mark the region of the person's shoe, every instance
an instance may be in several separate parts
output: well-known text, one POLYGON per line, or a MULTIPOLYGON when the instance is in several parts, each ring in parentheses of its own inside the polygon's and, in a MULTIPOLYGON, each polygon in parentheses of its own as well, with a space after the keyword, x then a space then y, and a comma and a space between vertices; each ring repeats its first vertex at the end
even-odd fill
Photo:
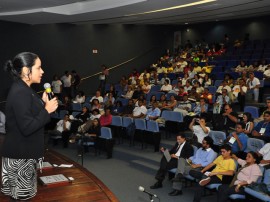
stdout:
POLYGON ((202 186, 203 186, 207 185, 210 181, 211 180, 210 177, 206 177, 208 178, 203 179, 198 183, 202 186))
POLYGON ((173 191, 168 194, 168 195, 173 196, 182 195, 182 193, 183 195, 182 190, 173 190, 173 191))
POLYGON ((180 182, 181 180, 182 178, 183 180, 184 176, 182 173, 178 173, 172 180, 174 182, 180 182))
POLYGON ((162 183, 158 182, 157 181, 154 185, 150 186, 150 189, 155 189, 162 188, 163 187, 162 183))

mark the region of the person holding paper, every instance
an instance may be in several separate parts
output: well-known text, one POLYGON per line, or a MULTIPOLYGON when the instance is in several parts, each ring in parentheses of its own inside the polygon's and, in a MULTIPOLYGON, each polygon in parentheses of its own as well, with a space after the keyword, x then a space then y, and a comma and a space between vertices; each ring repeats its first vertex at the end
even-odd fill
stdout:
POLYGON ((245 159, 246 155, 246 153, 244 152, 247 146, 247 143, 248 137, 244 132, 245 128, 245 124, 242 122, 240 122, 236 124, 235 132, 234 130, 230 135, 229 135, 225 141, 226 142, 230 145, 231 145, 232 149, 232 153, 236 155, 236 156, 240 158, 245 159))
MULTIPOLYGON (((176 138, 177 138, 177 142, 174 146, 169 152, 171 159, 168 158, 169 161, 168 162, 164 154, 163 156, 160 163, 160 167, 158 171, 157 172, 155 177, 157 181, 154 185, 150 186, 151 189, 155 189, 160 188, 163 186, 162 183, 165 177, 167 171, 169 170, 177 167, 178 161, 179 158, 183 158, 185 159, 191 157, 193 154, 193 148, 187 141, 186 143, 186 138, 185 134, 178 134, 176 138)), ((164 153, 165 152, 165 148, 162 147, 160 150, 164 153)))
POLYGON ((181 195, 182 193, 182 184, 181 180, 185 177, 184 176, 188 175, 190 170, 195 170, 200 171, 205 167, 214 161, 214 160, 217 156, 216 152, 210 147, 213 145, 213 141, 211 137, 207 136, 203 139, 202 143, 202 147, 197 150, 194 156, 191 157, 187 159, 181 158, 179 158, 178 163, 177 170, 175 176, 175 178, 173 178, 173 191, 169 193, 170 196, 174 196, 181 195))
POLYGON ((24 52, 15 56, 14 59, 6 62, 4 70, 8 72, 13 77, 14 81, 9 91, 6 104, 6 121, 7 131, 2 150, 2 193, 9 196, 11 201, 29 200, 35 196, 37 191, 37 175, 36 171, 37 163, 41 164, 44 156, 44 127, 50 120, 50 113, 52 113, 58 108, 58 103, 56 98, 49 100, 47 93, 44 91, 42 98, 31 88, 31 84, 40 84, 44 72, 41 66, 41 60, 36 54, 28 52, 24 52))

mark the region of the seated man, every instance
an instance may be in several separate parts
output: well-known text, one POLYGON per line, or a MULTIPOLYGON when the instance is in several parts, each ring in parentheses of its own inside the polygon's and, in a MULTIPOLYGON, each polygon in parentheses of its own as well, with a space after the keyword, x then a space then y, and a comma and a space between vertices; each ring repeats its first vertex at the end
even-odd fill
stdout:
POLYGON ((227 135, 228 133, 228 132, 231 128, 235 128, 235 125, 238 121, 238 114, 232 110, 232 106, 230 104, 226 104, 224 107, 224 113, 222 115, 224 118, 224 129, 227 135))
POLYGON ((210 129, 209 127, 206 127, 206 119, 205 117, 201 117, 199 118, 193 118, 192 122, 190 123, 189 128, 193 133, 196 137, 199 144, 196 145, 201 146, 202 142, 205 137, 209 135, 210 129))
MULTIPOLYGON (((58 121, 56 127, 56 129, 52 131, 49 131, 49 134, 52 136, 62 136, 63 143, 63 147, 66 148, 68 146, 68 142, 70 134, 71 122, 69 120, 69 116, 70 115, 66 114, 63 119, 63 120, 58 121)), ((57 139, 55 139, 54 143, 56 146, 57 142, 57 139)))
POLYGON ((157 102, 153 102, 152 107, 153 108, 148 109, 147 113, 146 114, 146 120, 155 120, 159 118, 161 113, 161 111, 158 107, 158 103, 157 102))
POLYGON ((91 104, 94 99, 98 99, 99 101, 99 103, 103 103, 103 97, 101 96, 101 92, 98 90, 97 89, 95 96, 92 97, 90 101, 91 104))
POLYGON ((193 110, 195 114, 196 115, 201 116, 203 113, 206 117, 207 115, 208 109, 208 105, 205 101, 205 98, 200 98, 200 102, 195 106, 193 110))
POLYGON ((264 166, 270 163, 270 143, 268 143, 264 145, 257 153, 260 158, 262 158, 260 162, 260 165, 263 166, 264 166))
POLYGON ((191 107, 191 103, 188 99, 188 97, 189 96, 185 95, 183 96, 183 100, 178 103, 178 104, 173 111, 180 112, 182 113, 183 117, 184 117, 188 114, 191 109, 192 105, 191 107))
POLYGON ((247 82, 248 92, 252 92, 250 93, 254 94, 254 101, 257 102, 258 102, 259 97, 259 93, 260 81, 259 79, 255 77, 253 72, 250 72, 249 75, 249 79, 247 79, 246 84, 247 82))
POLYGON ((167 93, 172 90, 172 85, 169 84, 169 80, 167 79, 166 79, 160 90, 161 91, 167 93))
MULTIPOLYGON (((177 137, 177 142, 175 145, 169 152, 171 158, 167 160, 168 156, 167 159, 164 154, 163 156, 160 163, 160 167, 156 174, 155 179, 156 177, 157 181, 154 185, 153 185, 149 188, 154 189, 160 188, 162 187, 162 183, 168 170, 172 169, 177 167, 178 161, 179 158, 183 158, 185 159, 191 157, 193 154, 193 148, 190 144, 186 142, 186 136, 183 134, 178 134, 177 137)), ((164 153, 165 151, 166 153, 165 148, 162 147, 160 150, 164 153)))
POLYGON ((225 89, 226 89, 228 93, 231 92, 231 87, 229 86, 227 81, 225 79, 218 88, 216 92, 218 94, 222 94, 222 90, 225 89))
POLYGON ((128 103, 125 107, 124 105, 123 112, 119 115, 126 116, 131 116, 133 112, 134 108, 134 104, 133 99, 129 99, 128 103))
POLYGON ((225 175, 228 176, 233 176, 236 168, 236 165, 234 161, 231 156, 231 146, 226 144, 222 146, 221 147, 221 155, 216 158, 215 160, 200 171, 192 170, 190 170, 189 174, 193 177, 200 180, 198 190, 195 191, 194 199, 193 202, 200 202, 204 187, 205 186, 211 184, 222 183, 222 179, 225 175), (217 166, 210 172, 205 172, 207 171, 214 166, 217 166))
POLYGON ((265 111, 264 114, 264 120, 259 122, 254 128, 254 130, 252 132, 252 136, 255 138, 261 139, 267 142, 270 142, 270 111, 265 111))
POLYGON ((203 139, 202 143, 202 147, 197 150, 196 154, 188 159, 181 158, 178 160, 178 164, 176 174, 174 179, 173 180, 173 188, 174 190, 168 194, 172 196, 181 195, 182 193, 182 184, 181 179, 184 178, 184 175, 188 175, 190 170, 195 170, 200 171, 205 167, 211 163, 213 162, 216 157, 216 153, 214 151, 211 147, 213 143, 213 141, 211 137, 207 136, 203 139))
POLYGON ((246 157, 246 153, 244 152, 247 146, 247 144, 248 136, 244 133, 245 127, 245 123, 241 122, 238 122, 236 125, 235 131, 230 134, 225 141, 226 142, 232 147, 232 153, 236 155, 238 157, 242 159, 245 159, 246 157))
POLYGON ((147 112, 147 109, 143 104, 144 101, 142 100, 138 100, 138 106, 135 107, 131 116, 133 118, 144 118, 147 112))

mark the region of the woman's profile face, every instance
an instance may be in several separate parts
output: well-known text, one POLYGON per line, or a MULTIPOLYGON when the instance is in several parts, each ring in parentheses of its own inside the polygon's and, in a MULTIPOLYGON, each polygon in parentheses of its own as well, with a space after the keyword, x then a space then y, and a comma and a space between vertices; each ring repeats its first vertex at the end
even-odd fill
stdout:
POLYGON ((246 115, 243 115, 243 121, 246 122, 248 118, 247 117, 246 115))
MULTIPOLYGON (((33 65, 32 67, 32 71, 29 75, 30 82, 31 84, 34 83, 40 83, 43 75, 44 73, 44 72, 41 67, 41 61, 38 57, 35 61, 34 67, 33 65)), ((27 67, 28 71, 29 73, 29 70, 27 67)))

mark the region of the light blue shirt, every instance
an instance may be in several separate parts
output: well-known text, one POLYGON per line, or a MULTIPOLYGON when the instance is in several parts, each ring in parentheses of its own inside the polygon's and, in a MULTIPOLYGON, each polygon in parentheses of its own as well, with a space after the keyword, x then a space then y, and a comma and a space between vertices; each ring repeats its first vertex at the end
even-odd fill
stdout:
MULTIPOLYGON (((200 105, 196 105, 194 108, 194 112, 196 115, 200 115, 201 113, 201 106, 200 105)), ((208 104, 206 104, 204 105, 205 111, 206 114, 208 111, 208 104)))
POLYGON ((153 108, 149 108, 151 109, 148 109, 147 113, 146 116, 147 114, 146 118, 147 120, 150 115, 150 117, 154 117, 158 116, 159 117, 161 113, 161 110, 159 108, 155 108, 153 111, 153 108))
POLYGON ((199 148, 196 152, 194 156, 193 156, 188 159, 192 160, 192 163, 195 164, 201 164, 203 168, 204 167, 205 167, 214 161, 214 160, 217 156, 216 152, 214 152, 214 150, 210 148, 207 150, 203 150, 203 148, 199 148))

